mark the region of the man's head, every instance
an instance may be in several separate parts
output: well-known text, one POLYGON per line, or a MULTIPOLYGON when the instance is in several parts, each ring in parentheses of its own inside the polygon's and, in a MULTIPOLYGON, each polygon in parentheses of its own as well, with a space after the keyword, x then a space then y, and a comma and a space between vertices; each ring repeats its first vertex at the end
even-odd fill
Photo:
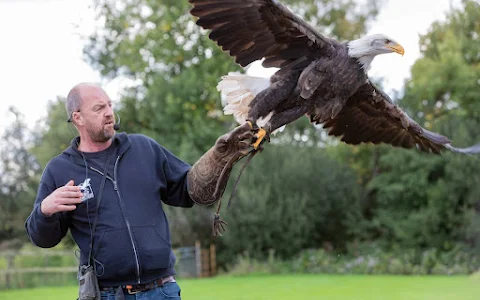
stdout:
POLYGON ((114 126, 114 117, 111 100, 105 91, 98 85, 91 83, 80 83, 73 87, 68 94, 66 102, 66 108, 69 120, 74 123, 82 138, 87 138, 96 143, 102 143, 111 139, 115 135, 114 126))

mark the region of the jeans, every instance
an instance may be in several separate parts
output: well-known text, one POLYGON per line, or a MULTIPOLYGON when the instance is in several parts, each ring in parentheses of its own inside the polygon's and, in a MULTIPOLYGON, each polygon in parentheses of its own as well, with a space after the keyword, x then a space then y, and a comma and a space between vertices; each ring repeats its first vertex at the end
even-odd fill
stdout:
MULTIPOLYGON (((142 292, 131 295, 126 291, 124 292, 125 300, 162 300, 166 299, 171 300, 181 300, 180 294, 181 290, 179 286, 176 282, 166 282, 163 286, 152 289, 142 292)), ((101 291, 100 296, 101 294, 101 300, 115 300, 115 292, 117 292, 114 289, 106 291, 101 291)))

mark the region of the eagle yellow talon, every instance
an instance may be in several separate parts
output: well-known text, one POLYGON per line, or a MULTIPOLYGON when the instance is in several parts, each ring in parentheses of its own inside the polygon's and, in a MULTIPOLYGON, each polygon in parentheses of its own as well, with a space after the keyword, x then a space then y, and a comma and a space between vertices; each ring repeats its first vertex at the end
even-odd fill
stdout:
POLYGON ((257 133, 255 137, 256 137, 256 140, 253 146, 255 150, 258 149, 259 146, 265 137, 266 135, 266 130, 262 128, 260 128, 257 133))

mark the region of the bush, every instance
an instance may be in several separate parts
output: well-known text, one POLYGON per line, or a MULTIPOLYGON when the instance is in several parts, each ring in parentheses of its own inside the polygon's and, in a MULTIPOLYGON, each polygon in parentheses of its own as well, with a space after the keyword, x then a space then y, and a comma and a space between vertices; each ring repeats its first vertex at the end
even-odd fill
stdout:
POLYGON ((235 276, 239 275, 258 274, 274 274, 291 273, 292 271, 291 264, 290 264, 275 257, 275 251, 272 249, 270 249, 268 259, 266 260, 260 260, 253 258, 248 252, 242 253, 244 254, 238 256, 234 264, 228 268, 228 274, 235 276))
POLYGON ((480 268, 480 265, 475 257, 469 257, 467 260, 467 254, 439 254, 436 249, 431 249, 421 252, 417 256, 415 251, 404 251, 404 253, 386 253, 381 251, 377 251, 371 254, 351 255, 340 255, 326 252, 324 249, 310 249, 301 252, 293 258, 288 260, 282 260, 276 257, 271 250, 268 260, 261 260, 251 257, 247 252, 237 258, 236 262, 228 269, 228 273, 234 275, 244 275, 254 273, 268 274, 277 273, 301 273, 334 274, 356 274, 397 275, 426 275, 430 274, 439 275, 467 275, 480 268), (463 257, 463 259, 458 259, 453 263, 447 264, 441 260, 442 257, 448 256, 463 257))

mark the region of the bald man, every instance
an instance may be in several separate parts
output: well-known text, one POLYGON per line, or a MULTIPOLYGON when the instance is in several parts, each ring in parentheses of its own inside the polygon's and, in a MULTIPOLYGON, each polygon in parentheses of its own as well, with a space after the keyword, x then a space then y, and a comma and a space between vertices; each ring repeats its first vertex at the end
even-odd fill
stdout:
POLYGON ((69 229, 81 252, 79 274, 80 287, 79 294, 82 300, 86 270, 94 269, 102 299, 173 299, 180 299, 180 288, 176 282, 174 266, 176 258, 172 252, 168 222, 161 204, 183 207, 192 207, 194 203, 203 204, 216 202, 223 192, 232 164, 247 154, 254 134, 248 126, 240 126, 218 139, 213 147, 192 166, 182 161, 151 138, 138 134, 116 133, 112 101, 104 90, 96 84, 82 83, 72 88, 67 97, 66 109, 69 120, 78 130, 78 135, 67 149, 50 161, 43 172, 33 210, 26 222, 26 230, 32 242, 42 248, 54 247, 61 241, 69 229), (227 177, 219 177, 226 166, 227 177))

